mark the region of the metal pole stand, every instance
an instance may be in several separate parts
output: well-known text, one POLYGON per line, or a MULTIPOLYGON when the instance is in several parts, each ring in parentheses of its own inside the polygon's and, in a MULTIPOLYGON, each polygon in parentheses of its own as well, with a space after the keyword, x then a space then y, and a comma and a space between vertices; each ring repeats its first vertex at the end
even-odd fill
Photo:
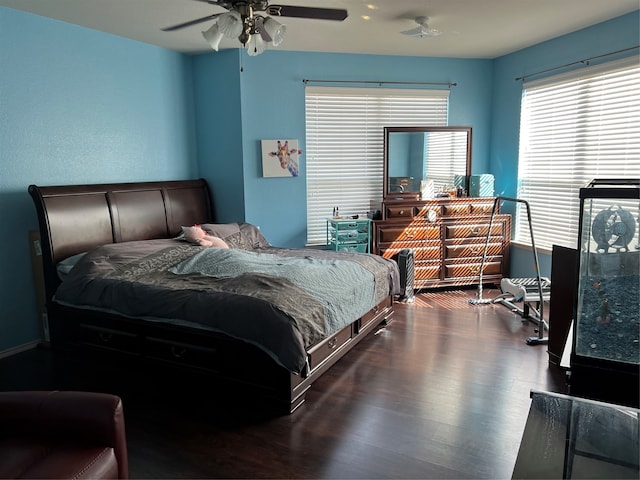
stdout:
MULTIPOLYGON (((526 343, 530 345, 548 344, 548 338, 543 334, 546 327, 548 330, 548 324, 544 319, 544 302, 543 283, 540 275, 538 257, 534 239, 529 203, 525 200, 514 198, 498 196, 494 200, 491 214, 489 227, 487 232, 480 270, 478 290, 476 299, 470 299, 469 303, 475 305, 494 303, 494 299, 483 299, 482 295, 483 291, 483 274, 484 266, 487 255, 489 242, 493 223, 497 205, 501 201, 509 201, 526 204, 527 216, 531 239, 534 265, 536 276, 535 278, 539 295, 539 310, 538 315, 539 319, 537 331, 538 336, 531 336, 526 339, 526 343)), ((496 300, 500 300, 499 296, 496 300)))

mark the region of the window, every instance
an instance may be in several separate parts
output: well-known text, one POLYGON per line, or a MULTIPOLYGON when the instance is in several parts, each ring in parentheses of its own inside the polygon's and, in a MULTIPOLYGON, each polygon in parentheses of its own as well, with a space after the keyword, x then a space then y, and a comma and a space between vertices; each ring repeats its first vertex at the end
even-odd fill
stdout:
MULTIPOLYGON (((554 244, 572 248, 577 246, 579 214, 579 190, 594 179, 640 178, 640 69, 637 58, 633 57, 530 82, 524 83, 521 114, 518 177, 518 198, 529 201, 536 247, 550 250, 554 244)), ((531 241, 525 206, 518 203, 515 237, 516 242, 531 245, 531 241)))
POLYGON ((372 202, 379 205, 382 199, 383 175, 383 127, 388 126, 447 126, 449 90, 382 89, 346 88, 307 86, 305 91, 307 183, 307 245, 318 245, 326 243, 326 218, 331 216, 334 207, 339 207, 340 214, 365 215, 371 208, 372 202))

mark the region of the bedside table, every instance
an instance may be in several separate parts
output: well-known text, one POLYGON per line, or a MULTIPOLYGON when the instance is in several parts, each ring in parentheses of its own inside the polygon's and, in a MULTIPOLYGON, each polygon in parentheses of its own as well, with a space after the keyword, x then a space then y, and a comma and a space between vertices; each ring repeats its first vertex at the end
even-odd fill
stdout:
POLYGON ((364 253, 370 253, 371 228, 372 222, 369 218, 352 219, 344 218, 328 218, 327 223, 326 236, 327 248, 331 250, 364 253))

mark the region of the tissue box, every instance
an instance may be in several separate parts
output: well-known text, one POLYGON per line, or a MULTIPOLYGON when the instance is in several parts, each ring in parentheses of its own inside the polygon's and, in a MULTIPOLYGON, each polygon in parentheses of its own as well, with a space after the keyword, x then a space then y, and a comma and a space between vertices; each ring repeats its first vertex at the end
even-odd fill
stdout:
POLYGON ((494 194, 494 176, 490 174, 483 174, 479 175, 470 175, 468 195, 472 197, 492 197, 494 194))

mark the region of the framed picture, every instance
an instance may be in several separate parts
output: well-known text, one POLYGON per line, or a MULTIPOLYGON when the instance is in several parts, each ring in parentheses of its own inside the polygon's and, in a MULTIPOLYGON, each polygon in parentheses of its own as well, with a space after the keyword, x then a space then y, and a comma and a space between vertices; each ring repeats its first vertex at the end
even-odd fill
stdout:
POLYGON ((263 177, 297 177, 299 174, 299 157, 302 153, 302 150, 298 149, 298 143, 297 139, 280 139, 276 140, 261 140, 262 153, 263 177))

